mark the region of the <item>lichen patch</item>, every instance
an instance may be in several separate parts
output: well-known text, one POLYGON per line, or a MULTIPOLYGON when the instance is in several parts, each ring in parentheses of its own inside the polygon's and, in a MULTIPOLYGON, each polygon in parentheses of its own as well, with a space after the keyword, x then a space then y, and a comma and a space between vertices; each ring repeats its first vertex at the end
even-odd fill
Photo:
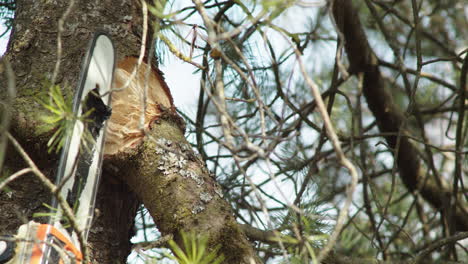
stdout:
POLYGON ((213 197, 210 193, 206 192, 201 192, 200 194, 200 198, 202 202, 206 203, 210 202, 213 198, 213 197))
POLYGON ((195 205, 192 209, 192 214, 197 214, 205 210, 205 206, 202 204, 199 204, 195 205))

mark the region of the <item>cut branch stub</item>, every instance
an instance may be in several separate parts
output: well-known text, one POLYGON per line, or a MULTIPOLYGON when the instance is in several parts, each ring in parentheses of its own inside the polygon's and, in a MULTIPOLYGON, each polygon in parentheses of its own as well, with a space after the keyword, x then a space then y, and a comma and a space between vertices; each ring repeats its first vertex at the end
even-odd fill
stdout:
POLYGON ((112 98, 112 113, 107 125, 107 131, 104 154, 107 155, 113 155, 120 152, 125 152, 130 149, 135 148, 143 139, 146 131, 150 129, 152 124, 160 117, 164 110, 175 111, 175 109, 170 91, 160 71, 143 62, 138 67, 138 59, 133 57, 127 57, 118 63, 114 76, 112 98), (143 128, 141 125, 143 110, 146 106, 143 128))

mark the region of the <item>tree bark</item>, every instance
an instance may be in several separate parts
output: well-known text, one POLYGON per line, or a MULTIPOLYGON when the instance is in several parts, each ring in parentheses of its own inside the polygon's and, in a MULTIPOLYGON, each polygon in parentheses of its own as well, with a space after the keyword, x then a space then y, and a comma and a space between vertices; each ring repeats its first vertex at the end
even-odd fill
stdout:
MULTIPOLYGON (((390 93, 385 89, 384 80, 381 75, 378 65, 378 59, 369 44, 356 10, 353 6, 351 0, 335 0, 333 6, 333 15, 339 30, 344 36, 345 48, 350 64, 350 71, 354 74, 363 73, 363 92, 369 107, 376 119, 379 128, 381 132, 389 132, 395 134, 385 137, 389 146, 394 150, 393 153, 396 158, 400 177, 406 188, 410 191, 419 191, 424 199, 437 209, 440 210, 445 206, 449 204, 448 201, 451 191, 446 183, 439 187, 431 176, 426 177, 426 172, 422 167, 416 148, 405 135, 407 131, 405 119, 403 112, 396 106, 390 93), (401 137, 395 136, 398 132, 402 129, 401 137)), ((459 231, 468 231, 468 215, 458 205, 455 214, 456 229, 459 231)))
MULTIPOLYGON (((105 163, 96 207, 99 212, 93 224, 89 239, 89 246, 94 263, 123 263, 130 250, 129 240, 138 203, 137 195, 146 206, 162 234, 173 234, 177 243, 181 244, 181 231, 207 235, 209 249, 221 246, 219 253, 225 256, 225 263, 251 263, 258 260, 251 245, 236 222, 229 204, 221 198, 220 188, 185 139, 179 120, 172 110, 164 113, 138 147, 127 153, 112 155, 105 163), (162 150, 155 140, 162 139, 167 146, 162 150), (174 156, 179 160, 174 163, 174 156), (133 192, 128 191, 127 184, 133 192)), ((14 104, 11 132, 41 169, 53 180, 58 159, 56 154, 47 154, 46 145, 51 133, 41 133, 38 129, 40 122, 38 117, 45 111, 36 101, 36 96, 47 91, 49 87, 42 82, 51 78, 57 59, 57 23, 71 2, 67 0, 61 0, 52 2, 18 0, 14 27, 6 56, 12 64, 17 80, 18 95, 14 104)), ((118 61, 128 57, 138 57, 142 32, 142 18, 139 1, 123 0, 117 1, 105 0, 98 3, 78 0, 65 20, 62 36, 62 54, 60 70, 55 81, 67 95, 73 95, 83 58, 94 31, 103 30, 110 34, 116 47, 118 61)), ((41 204, 50 202, 50 195, 34 176, 26 175, 9 185, 10 193, 0 193, 0 206, 8 210, 0 210, 0 230, 4 233, 14 234, 19 226, 32 218, 32 212, 47 211, 41 204)), ((5 171, 11 173, 26 166, 10 148, 5 171)))
POLYGON ((208 172, 204 163, 198 155, 194 153, 190 145, 186 140, 182 129, 173 112, 163 116, 153 125, 151 130, 141 145, 128 153, 109 157, 110 163, 105 170, 112 170, 119 173, 125 180, 146 206, 162 234, 172 234, 177 244, 182 245, 181 233, 188 233, 200 234, 207 237, 210 250, 220 246, 219 253, 224 255, 225 259, 223 263, 242 263, 249 264, 258 260, 250 243, 240 228, 234 217, 230 205, 222 199, 221 189, 212 175, 208 172))
MULTIPOLYGON (((17 6, 13 29, 6 56, 12 65, 17 82, 17 97, 11 110, 13 117, 10 132, 18 140, 41 170, 53 181, 59 157, 54 153, 48 154, 46 145, 50 133, 41 133, 38 129, 40 122, 38 118, 45 110, 37 101, 37 96, 48 91, 48 87, 44 81, 50 80, 57 58, 57 23, 71 2, 67 0, 55 1, 27 1, 17 0, 17 6)), ((94 31, 104 30, 111 34, 119 57, 138 54, 140 40, 135 28, 126 17, 133 17, 136 25, 139 21, 141 12, 131 0, 112 1, 108 0, 99 2, 77 1, 65 21, 62 36, 62 53, 61 66, 56 81, 67 95, 72 96, 78 78, 82 60, 94 31)), ((96 203, 98 213, 89 236, 89 246, 93 263, 125 263, 130 250, 129 237, 133 228, 134 218, 139 202, 134 194, 129 191, 126 185, 115 180, 111 181, 112 175, 103 175, 96 203)), ((2 234, 15 234, 20 225, 32 219, 32 213, 49 211, 43 204, 51 204, 51 195, 33 175, 27 174, 8 185, 9 192, 0 191, 0 230, 2 234)), ((5 166, 2 171, 2 176, 7 176, 26 166, 15 150, 9 146, 5 166)), ((5 95, 4 80, 0 80, 0 97, 5 95)), ((35 219, 43 222, 47 219, 35 219)))

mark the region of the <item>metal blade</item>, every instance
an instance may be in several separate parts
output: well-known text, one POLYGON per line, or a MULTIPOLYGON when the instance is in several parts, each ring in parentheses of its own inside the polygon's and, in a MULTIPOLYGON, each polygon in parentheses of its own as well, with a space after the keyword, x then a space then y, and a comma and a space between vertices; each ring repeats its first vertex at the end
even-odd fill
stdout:
MULTIPOLYGON (((75 209, 76 220, 79 228, 85 231, 86 238, 94 211, 94 204, 101 171, 103 146, 106 120, 110 115, 110 94, 115 63, 115 51, 111 40, 105 33, 96 33, 84 63, 76 95, 74 99, 74 112, 81 116, 92 111, 89 115, 85 117, 85 121, 77 120, 65 148, 63 149, 58 171, 56 184, 59 186, 63 185, 61 192, 71 207, 75 209)), ((58 222, 56 218, 52 222, 58 222)))
MULTIPOLYGON (((56 185, 60 188, 60 193, 74 210, 77 227, 82 231, 86 241, 89 231, 94 211, 94 207, 101 171, 106 123, 111 113, 110 105, 111 88, 116 57, 112 41, 105 33, 96 33, 91 42, 84 59, 73 103, 73 111, 78 116, 67 136, 66 142, 62 150, 56 178, 56 185)), ((39 263, 43 264, 54 263, 81 263, 82 257, 76 232, 70 228, 64 229, 62 223, 63 214, 55 196, 52 201, 53 215, 50 219, 49 224, 42 224, 32 221, 21 226, 16 237, 20 242, 16 245, 5 240, 0 242, 0 263, 39 263), (66 256, 61 255, 52 244, 58 246, 75 257, 75 261, 66 256), (30 243, 23 241, 40 240, 46 243, 30 243), (11 251, 16 246, 16 255, 11 251)))

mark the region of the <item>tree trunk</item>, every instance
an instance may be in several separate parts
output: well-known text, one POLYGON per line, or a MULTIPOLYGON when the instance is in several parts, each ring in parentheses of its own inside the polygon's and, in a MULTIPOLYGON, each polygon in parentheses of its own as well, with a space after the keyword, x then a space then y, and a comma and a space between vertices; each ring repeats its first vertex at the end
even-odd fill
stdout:
MULTIPOLYGON (((50 133, 41 134, 38 129, 40 113, 44 113, 44 109, 37 101, 37 96, 47 91, 49 86, 44 83, 51 78, 57 59, 57 44, 58 22, 71 2, 67 0, 55 1, 24 1, 18 0, 12 35, 8 47, 6 58, 11 62, 17 82, 17 97, 12 108, 13 116, 10 132, 20 143, 38 166, 53 181, 59 157, 54 153, 48 154, 46 145, 50 133)), ((78 78, 82 59, 95 30, 105 30, 111 34, 120 57, 137 54, 139 49, 139 37, 133 33, 134 29, 125 17, 134 17, 135 24, 139 22, 141 12, 131 0, 122 0, 117 3, 113 1, 101 1, 97 4, 87 1, 77 1, 66 18, 62 35, 62 56, 60 70, 55 81, 66 92, 73 93, 78 78)), ((88 239, 93 263, 125 263, 131 247, 129 240, 133 227, 134 217, 139 203, 134 194, 130 192, 125 184, 109 178, 116 178, 111 175, 103 175, 96 203, 97 215, 88 239)), ((27 174, 8 185, 10 192, 0 192, 0 230, 2 234, 15 234, 20 225, 32 219, 32 213, 49 211, 43 204, 51 204, 51 195, 33 175, 27 174)), ((7 150, 7 158, 1 176, 7 176, 27 166, 11 146, 7 150)), ((4 89, 5 83, 1 80, 1 96, 5 95, 4 89)), ((34 219, 42 222, 46 219, 34 219)))
MULTIPOLYGON (((163 109, 161 116, 137 147, 127 152, 110 155, 105 163, 96 207, 99 212, 93 224, 89 239, 89 246, 94 263, 123 263, 130 250, 129 240, 138 203, 135 192, 148 209, 162 234, 173 234, 177 243, 181 242, 180 233, 191 231, 208 236, 208 245, 210 249, 220 246, 220 253, 226 257, 225 263, 249 263, 253 260, 258 261, 251 245, 236 222, 229 204, 221 198, 220 188, 185 139, 184 132, 174 109, 163 109), (127 191, 127 184, 132 191, 127 191)), ((71 3, 67 0, 50 2, 18 0, 14 27, 6 56, 12 64, 17 80, 18 94, 13 107, 13 118, 10 130, 41 170, 53 179, 59 156, 47 153, 46 145, 51 133, 39 133, 39 117, 45 110, 36 100, 37 95, 48 90, 43 80, 50 80, 57 61, 57 23, 71 3)), ((59 84, 65 94, 72 95, 78 78, 82 59, 94 32, 102 29, 110 34, 116 48, 118 61, 139 55, 142 30, 142 19, 139 1, 127 0, 114 1, 105 0, 99 2, 77 1, 66 18, 61 36, 62 53, 60 69, 54 83, 59 84)), ((41 204, 50 202, 50 194, 33 175, 25 175, 8 186, 12 192, 0 194, 0 231, 14 235, 19 225, 32 218, 32 212, 47 211, 41 204)), ((10 147, 4 172, 8 175, 26 166, 19 156, 10 147)))

